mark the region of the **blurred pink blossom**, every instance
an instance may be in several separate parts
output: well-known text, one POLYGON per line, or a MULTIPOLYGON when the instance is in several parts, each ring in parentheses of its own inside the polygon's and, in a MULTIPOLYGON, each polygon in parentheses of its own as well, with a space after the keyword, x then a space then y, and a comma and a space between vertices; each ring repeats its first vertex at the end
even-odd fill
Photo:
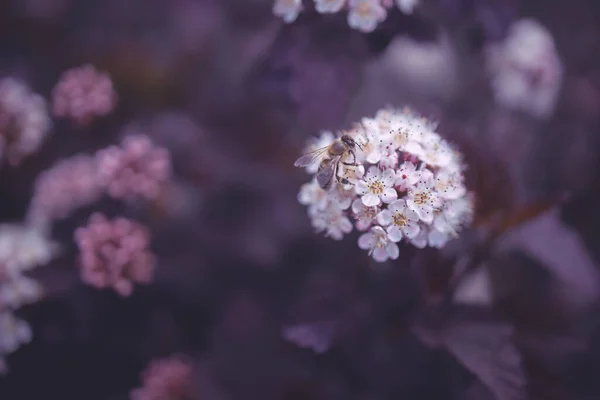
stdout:
POLYGON ((111 146, 99 151, 96 156, 98 167, 98 174, 100 181, 106 188, 111 197, 119 199, 133 199, 139 196, 151 199, 156 197, 159 193, 160 187, 171 177, 171 166, 170 153, 164 148, 156 147, 147 135, 136 134, 127 136, 123 141, 121 147, 111 146))
POLYGON ((16 166, 28 155, 38 150, 51 127, 52 123, 48 114, 45 100, 39 95, 34 93, 21 81, 11 78, 0 79, 0 157, 6 156, 9 164, 16 166))
POLYGON ((108 115, 113 109, 117 101, 117 96, 114 90, 112 82, 108 75, 98 72, 94 66, 88 64, 80 67, 70 69, 64 72, 52 92, 53 110, 55 116, 69 118, 81 125, 85 125, 91 122, 95 117, 108 115))
POLYGON ((97 213, 91 216, 87 226, 78 228, 75 232, 75 239, 80 251, 81 277, 84 282, 98 288, 114 288, 121 296, 128 296, 133 292, 133 283, 148 283, 152 281, 154 269, 154 256, 150 250, 150 235, 147 229, 133 221, 123 218, 118 218, 108 221, 104 215, 97 213))
POLYGON ((88 205, 96 201, 100 197, 102 190, 97 178, 95 161, 93 157, 85 155, 77 155, 70 158, 60 160, 49 169, 41 173, 37 178, 35 182, 33 197, 29 206, 28 221, 36 223, 43 223, 67 217, 71 212, 80 207, 88 205))
POLYGON ((192 379, 193 369, 191 364, 179 357, 174 356, 167 358, 153 361, 142 374, 143 384, 141 388, 134 389, 131 393, 131 400, 191 400, 197 398, 192 379))

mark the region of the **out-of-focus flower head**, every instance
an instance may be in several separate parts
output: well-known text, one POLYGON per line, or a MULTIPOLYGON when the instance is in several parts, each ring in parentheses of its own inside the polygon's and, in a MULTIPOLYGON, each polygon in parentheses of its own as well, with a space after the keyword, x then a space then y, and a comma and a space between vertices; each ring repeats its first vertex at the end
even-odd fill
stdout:
POLYGON ((147 135, 135 134, 126 136, 122 142, 121 146, 110 146, 98 152, 96 156, 99 181, 106 189, 110 196, 117 199, 131 200, 140 197, 152 199, 158 195, 161 187, 171 176, 171 165, 170 154, 166 149, 155 146, 147 135))
MULTIPOLYGON (((330 14, 339 12, 344 9, 348 11, 347 17, 349 26, 365 33, 369 33, 374 31, 380 22, 386 19, 388 10, 395 5, 405 14, 411 14, 420 0, 377 0, 314 0, 314 6, 317 12, 324 14, 330 14)), ((302 9, 302 0, 275 0, 273 8, 274 14, 280 17, 287 23, 295 21, 302 9)))
POLYGON ((49 240, 43 231, 33 227, 22 225, 4 224, 0 226, 0 281, 7 277, 13 277, 38 266, 44 265, 51 261, 56 254, 58 249, 57 245, 49 240))
POLYGON ((347 153, 341 158, 339 178, 333 177, 333 185, 327 190, 322 189, 315 177, 311 182, 302 186, 298 201, 308 206, 308 214, 315 229, 337 240, 353 230, 352 220, 358 230, 367 231, 359 237, 358 245, 379 262, 399 258, 398 242, 404 240, 420 248, 428 246, 441 248, 466 224, 471 220, 473 205, 472 198, 465 188, 463 173, 464 167, 460 154, 435 132, 436 125, 408 110, 382 109, 372 118, 365 118, 350 131, 340 132, 351 136, 359 146, 354 149, 354 154, 347 153))
POLYGON ((55 116, 69 118, 81 125, 85 125, 91 122, 95 117, 106 116, 113 110, 117 101, 117 96, 114 90, 112 82, 109 76, 96 70, 95 66, 89 65, 85 65, 80 67, 70 69, 64 72, 60 78, 52 93, 53 112, 55 116))
POLYGON ((152 361, 142 374, 143 386, 139 388, 135 389, 131 392, 131 400, 193 400, 198 399, 198 395, 193 383, 193 374, 194 370, 192 364, 180 357, 174 356, 168 358, 152 361))
POLYGON ((497 101, 505 106, 523 111, 540 118, 547 117, 553 112, 561 86, 563 70, 552 36, 548 30, 535 20, 524 19, 512 24, 504 43, 490 45, 486 53, 486 60, 487 68, 491 77, 491 84, 497 101))
POLYGON ((97 177, 96 163, 93 157, 85 155, 77 155, 59 161, 50 168, 40 174, 36 179, 34 190, 28 213, 28 220, 35 224, 44 224, 59 219, 65 218, 76 209, 93 203, 98 200, 102 193, 102 187, 97 177))
POLYGON ((30 325, 26 321, 16 318, 12 312, 4 311, 0 311, 0 373, 6 373, 8 368, 5 360, 5 356, 17 350, 22 344, 29 343, 32 338, 32 333, 30 325))
POLYGON ((75 239, 80 251, 81 278, 84 282, 97 288, 112 288, 124 297, 132 293, 134 283, 149 283, 153 280, 155 259, 150 250, 150 233, 145 227, 133 221, 123 218, 108 220, 104 215, 97 213, 91 216, 87 226, 78 228, 75 232, 75 239))
POLYGON ((52 124, 44 98, 32 92, 23 82, 9 77, 0 80, 0 155, 6 157, 9 164, 13 166, 17 165, 27 156, 37 151, 51 128, 52 124))
POLYGON ((30 327, 26 321, 18 319, 13 315, 13 311, 24 305, 38 301, 43 296, 43 288, 38 282, 24 275, 25 272, 34 268, 48 263, 56 253, 57 246, 48 239, 43 232, 34 227, 22 225, 6 225, 0 225, 0 373, 6 372, 7 368, 4 357, 16 350, 22 344, 30 341, 32 335, 30 327))

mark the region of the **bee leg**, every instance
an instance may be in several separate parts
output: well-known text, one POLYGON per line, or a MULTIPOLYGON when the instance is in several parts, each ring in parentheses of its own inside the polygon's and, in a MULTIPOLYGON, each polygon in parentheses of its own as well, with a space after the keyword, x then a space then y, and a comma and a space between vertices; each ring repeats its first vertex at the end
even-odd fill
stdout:
POLYGON ((335 173, 337 181, 345 185, 350 183, 346 178, 339 176, 339 164, 340 163, 336 164, 336 169, 335 173))

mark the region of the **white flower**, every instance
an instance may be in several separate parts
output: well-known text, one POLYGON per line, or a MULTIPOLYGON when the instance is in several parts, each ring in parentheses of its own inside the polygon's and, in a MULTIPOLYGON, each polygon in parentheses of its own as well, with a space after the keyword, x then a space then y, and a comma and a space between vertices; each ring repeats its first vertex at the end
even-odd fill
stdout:
POLYGON ((433 188, 430 180, 422 180, 408 192, 407 200, 406 201, 409 208, 416 212, 421 220, 426 223, 429 224, 433 222, 434 212, 442 203, 437 193, 433 188))
POLYGON ((315 180, 310 182, 302 185, 299 193, 298 194, 298 200, 300 204, 307 205, 313 205, 316 209, 321 210, 325 209, 329 202, 328 192, 322 189, 315 180))
POLYGON ((415 238, 410 239, 411 244, 420 249, 422 249, 426 247, 428 243, 428 226, 421 224, 420 223, 420 228, 419 232, 415 238))
POLYGON ((290 23, 296 20, 300 11, 302 7, 302 0, 275 0, 273 7, 273 13, 277 16, 282 18, 286 23, 290 23))
POLYGON ((30 326, 28 325, 26 321, 18 319, 10 312, 0 312, 0 332, 3 332, 0 336, 0 354, 8 354, 13 352, 19 348, 21 344, 27 343, 31 341, 32 335, 30 326))
POLYGON ((5 224, 0 226, 0 264, 4 267, 7 274, 12 276, 50 262, 56 253, 57 249, 57 245, 49 240, 43 232, 36 228, 20 225, 5 224))
POLYGON ((392 242, 383 228, 379 226, 374 226, 370 231, 361 235, 358 240, 358 244, 359 248, 370 251, 370 254, 376 262, 383 262, 389 259, 396 260, 399 256, 399 249, 396 243, 392 242))
POLYGON ((389 142, 382 146, 382 153, 381 158, 379 161, 379 166, 383 168, 389 168, 394 169, 398 166, 399 158, 398 152, 396 147, 390 142, 389 142))
POLYGON ((407 161, 400 165, 399 169, 396 173, 395 185, 398 186, 401 191, 406 191, 413 187, 421 178, 421 172, 414 163, 407 161))
POLYGON ((331 190, 330 197, 331 201, 333 201, 339 209, 344 210, 348 209, 351 205, 353 201, 356 196, 355 192, 353 188, 347 189, 341 184, 336 184, 334 189, 331 190))
POLYGON ((385 203, 389 203, 393 201, 397 198, 397 192, 393 187, 395 179, 395 173, 393 169, 388 169, 381 171, 376 165, 369 168, 364 180, 358 181, 356 185, 356 193, 362 196, 361 198, 363 204, 369 207, 378 206, 382 201, 385 203))
POLYGON ((368 207, 364 205, 360 199, 356 199, 352 204, 352 211, 356 220, 356 228, 361 231, 368 229, 373 223, 380 210, 380 207, 368 207))
POLYGON ((466 189, 462 181, 462 177, 458 171, 454 171, 450 172, 445 170, 441 170, 436 176, 434 185, 436 190, 442 198, 447 199, 457 199, 466 195, 466 189))
POLYGON ((512 24, 504 43, 491 45, 486 50, 486 65, 491 78, 491 84, 497 101, 508 107, 521 110, 540 118, 547 117, 553 110, 557 100, 562 80, 563 69, 551 33, 535 20, 524 19, 512 24))
POLYGON ((325 212, 326 228, 326 236, 331 237, 336 240, 341 240, 344 235, 352 231, 352 224, 346 214, 340 209, 334 206, 330 206, 325 212))
POLYGON ((421 154, 418 154, 423 161, 430 165, 437 167, 444 167, 448 165, 453 161, 453 157, 452 150, 445 141, 437 138, 435 139, 426 138, 431 142, 423 144, 425 145, 422 148, 421 154))
POLYGON ((396 0, 396 3, 399 9, 405 14, 412 14, 413 11, 416 6, 419 2, 419 0, 396 0))
POLYGON ((419 217, 416 212, 407 207, 405 200, 399 199, 390 204, 387 209, 380 212, 377 217, 378 223, 387 228, 389 239, 395 242, 398 242, 405 236, 410 239, 415 238, 418 234, 420 230, 419 223, 419 217))
POLYGON ((444 247, 447 242, 451 239, 451 236, 438 230, 435 227, 429 231, 427 238, 427 242, 431 247, 440 248, 444 247))
POLYGON ((386 18, 387 14, 386 10, 380 4, 379 0, 350 0, 350 11, 348 15, 348 23, 350 27, 361 31, 367 33, 374 31, 377 25, 386 18))
POLYGON ((322 13, 335 13, 339 11, 345 6, 346 0, 315 0, 315 8, 317 12, 322 13))
POLYGON ((382 154, 382 144, 384 139, 381 134, 378 123, 376 120, 368 118, 363 118, 361 122, 362 129, 360 131, 361 136, 364 138, 364 143, 360 152, 365 161, 371 164, 375 164, 380 161, 382 154))
POLYGON ((42 286, 36 281, 23 275, 19 275, 0 284, 0 308, 8 307, 14 309, 21 307, 22 305, 29 304, 41 299, 43 292, 42 286))
MULTIPOLYGON (((309 146, 304 149, 304 154, 310 153, 318 149, 328 146, 333 142, 335 138, 332 132, 328 131, 322 131, 320 136, 311 142, 309 146)), ((317 172, 320 164, 316 162, 306 167, 306 171, 310 174, 313 174, 317 172)))

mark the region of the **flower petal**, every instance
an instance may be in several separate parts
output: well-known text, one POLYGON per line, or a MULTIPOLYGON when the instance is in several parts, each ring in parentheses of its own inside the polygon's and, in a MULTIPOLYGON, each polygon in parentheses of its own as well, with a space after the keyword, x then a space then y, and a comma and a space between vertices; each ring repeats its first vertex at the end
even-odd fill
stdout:
POLYGON ((360 198, 365 206, 370 207, 376 206, 380 204, 380 198, 376 195, 369 193, 364 195, 360 198))
POLYGON ((401 229, 397 226, 393 226, 389 228, 388 233, 388 237, 391 241, 396 242, 397 242, 401 241, 402 237, 402 233, 401 229))
POLYGON ((384 248, 382 247, 378 247, 373 251, 372 255, 373 259, 378 262, 385 262, 389 257, 388 251, 384 248))
POLYGON ((413 239, 417 237, 420 231, 420 228, 418 223, 412 222, 409 221, 407 225, 403 228, 404 233, 409 239, 413 239))
POLYGON ((385 203, 389 203, 397 199, 397 193, 395 189, 393 188, 389 188, 389 187, 385 189, 381 197, 382 199, 385 203))
POLYGON ((380 225, 385 226, 390 225, 393 221, 392 217, 392 213, 388 210, 382 210, 377 216, 377 221, 380 225))
POLYGON ((395 174, 394 170, 390 169, 386 169, 388 170, 385 170, 382 176, 384 185, 388 187, 392 186, 394 184, 395 178, 395 174))
POLYGON ((399 256, 399 250, 398 246, 394 243, 391 242, 386 245, 386 251, 390 258, 393 260, 397 259, 399 256))
POLYGON ((374 247, 376 239, 374 234, 370 232, 361 235, 358 240, 358 247, 364 250, 368 250, 374 247))
POLYGON ((369 190, 367 183, 364 181, 360 180, 358 181, 357 181, 355 186, 355 190, 357 194, 362 195, 366 194, 370 191, 369 190))

